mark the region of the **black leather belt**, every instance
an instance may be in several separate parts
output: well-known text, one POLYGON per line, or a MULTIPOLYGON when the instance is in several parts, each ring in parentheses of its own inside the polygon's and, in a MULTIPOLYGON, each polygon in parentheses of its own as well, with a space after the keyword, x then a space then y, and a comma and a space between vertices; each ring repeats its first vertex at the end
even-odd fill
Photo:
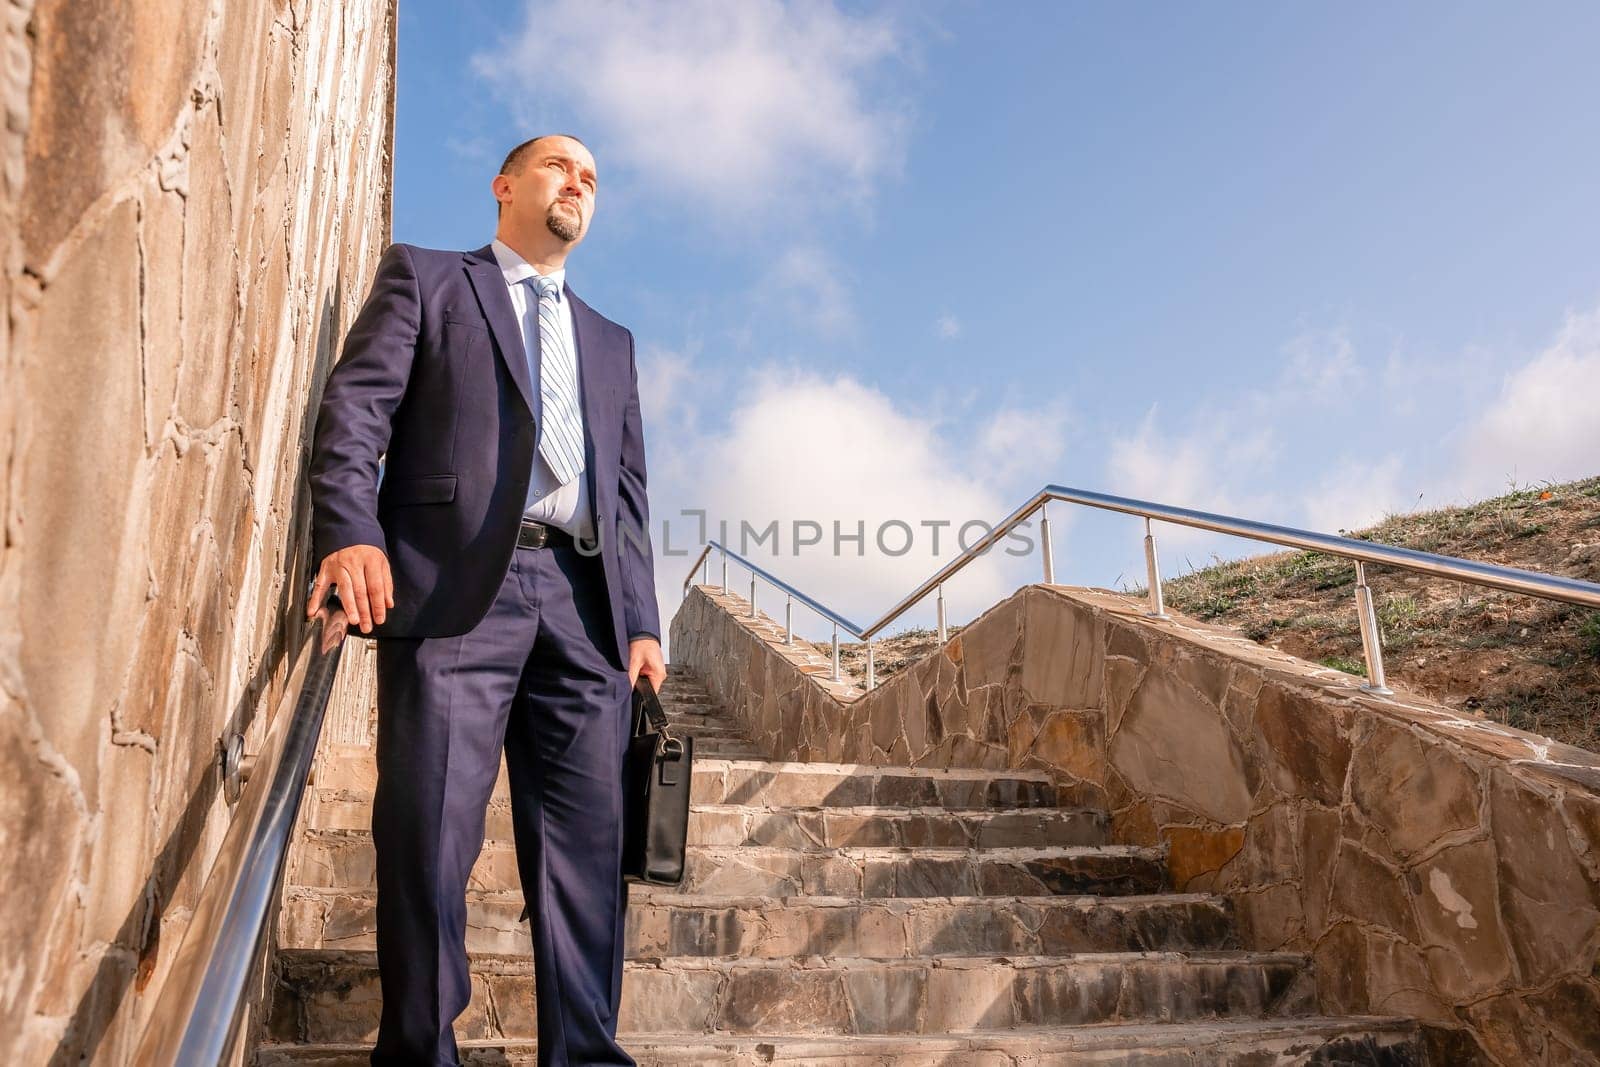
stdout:
POLYGON ((561 544, 570 546, 573 542, 570 534, 558 527, 525 519, 520 524, 517 541, 518 548, 539 548, 561 544))

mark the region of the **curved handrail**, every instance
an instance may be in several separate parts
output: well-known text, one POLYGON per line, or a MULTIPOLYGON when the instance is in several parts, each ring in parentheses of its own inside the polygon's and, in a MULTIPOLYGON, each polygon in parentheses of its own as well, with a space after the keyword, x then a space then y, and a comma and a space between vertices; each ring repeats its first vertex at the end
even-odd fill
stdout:
POLYGON ((741 555, 713 540, 709 542, 695 562, 696 567, 713 547, 721 551, 726 558, 734 560, 754 575, 783 590, 809 608, 816 614, 856 637, 863 639, 866 635, 859 626, 837 613, 741 555))
POLYGON ((283 710, 272 720, 260 754, 236 808, 167 979, 158 996, 134 1062, 144 1067, 210 1067, 221 1062, 235 1037, 241 1010, 262 946, 315 753, 348 626, 344 612, 335 606, 312 620, 285 691, 283 710))
MULTIPOLYGON (((1537 597, 1600 609, 1600 584, 1252 520, 1048 483, 981 538, 909 593, 875 621, 864 627, 855 627, 790 584, 761 569, 716 541, 709 541, 693 564, 683 586, 687 591, 695 570, 714 548, 737 561, 752 572, 752 590, 757 575, 836 624, 834 640, 834 677, 838 677, 837 627, 841 626, 868 644, 868 689, 874 685, 872 637, 986 551, 1036 511, 1041 512, 1045 583, 1054 583, 1046 504, 1052 500, 1137 516, 1146 521, 1145 547, 1151 616, 1165 617, 1151 521, 1159 521, 1352 559, 1357 569, 1356 599, 1368 669, 1367 690, 1386 693, 1378 627, 1363 566, 1370 563, 1537 597)), ((938 630, 942 641, 945 629, 941 593, 938 630)))

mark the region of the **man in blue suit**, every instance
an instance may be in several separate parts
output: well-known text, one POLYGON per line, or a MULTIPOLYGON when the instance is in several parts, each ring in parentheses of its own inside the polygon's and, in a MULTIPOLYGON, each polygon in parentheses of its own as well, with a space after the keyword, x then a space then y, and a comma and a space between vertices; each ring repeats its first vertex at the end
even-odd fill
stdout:
POLYGON ((377 941, 383 1005, 374 1065, 458 1064, 452 1023, 470 1001, 465 896, 503 751, 507 763, 520 879, 532 919, 540 1065, 634 1064, 615 1041, 627 895, 621 876, 622 762, 628 741, 631 685, 640 674, 664 681, 648 524, 645 459, 632 334, 589 308, 566 284, 565 263, 593 220, 597 179, 594 158, 577 138, 550 134, 515 147, 491 185, 500 210, 495 242, 473 252, 444 252, 397 244, 387 250, 320 403, 310 465, 313 547, 320 565, 307 610, 314 616, 333 586, 358 630, 378 639, 377 784, 372 814, 377 876, 377 941))

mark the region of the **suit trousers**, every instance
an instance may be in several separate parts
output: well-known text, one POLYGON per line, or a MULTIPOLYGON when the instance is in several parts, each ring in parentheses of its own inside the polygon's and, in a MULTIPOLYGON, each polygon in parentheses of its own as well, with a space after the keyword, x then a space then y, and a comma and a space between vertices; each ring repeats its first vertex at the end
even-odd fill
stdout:
POLYGON ((373 1065, 435 1067, 460 1063, 452 1022, 468 1006, 472 989, 465 943, 469 876, 484 841, 486 811, 505 752, 519 877, 532 924, 539 1065, 634 1065, 615 1039, 621 986, 627 890, 621 878, 623 763, 631 723, 627 670, 619 669, 600 560, 564 541, 536 549, 518 548, 486 617, 468 633, 449 638, 385 639, 378 642, 377 782, 372 817, 377 883, 376 924, 382 1012, 373 1065))

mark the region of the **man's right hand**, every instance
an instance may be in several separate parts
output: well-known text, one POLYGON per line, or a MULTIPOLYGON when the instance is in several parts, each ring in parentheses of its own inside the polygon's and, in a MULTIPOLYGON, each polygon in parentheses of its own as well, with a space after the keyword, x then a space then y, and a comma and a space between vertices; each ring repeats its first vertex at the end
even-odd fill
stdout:
POLYGON ((330 587, 337 585, 341 603, 351 623, 359 627, 362 633, 370 633, 373 625, 384 623, 387 610, 394 606, 392 575, 388 559, 382 550, 373 545, 353 545, 329 554, 322 561, 308 601, 307 617, 315 617, 322 608, 330 587))

